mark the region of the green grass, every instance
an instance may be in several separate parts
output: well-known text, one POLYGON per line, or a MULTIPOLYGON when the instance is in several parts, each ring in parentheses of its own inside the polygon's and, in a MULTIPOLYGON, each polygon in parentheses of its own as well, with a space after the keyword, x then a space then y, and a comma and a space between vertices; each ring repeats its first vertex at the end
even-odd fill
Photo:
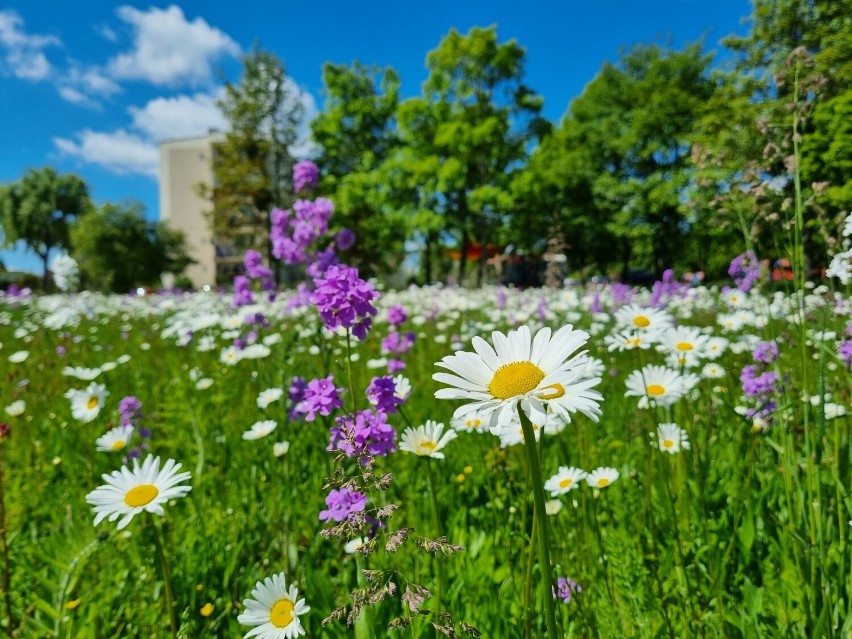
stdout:
MULTIPOLYGON (((344 553, 342 540, 321 537, 325 479, 338 467, 352 475, 355 464, 336 464, 327 449, 330 418, 310 423, 288 422, 285 400, 258 410, 257 393, 274 385, 286 390, 294 374, 309 379, 333 373, 338 386, 347 386, 345 339, 323 339, 313 312, 272 323, 284 338, 265 359, 219 364, 219 351, 201 352, 159 337, 169 313, 146 314, 144 303, 103 303, 92 297, 99 311, 66 334, 40 327, 43 315, 32 306, 13 309, 0 331, 4 406, 24 398, 25 415, 7 418, 12 433, 3 443, 6 516, 11 572, 12 636, 70 638, 169 637, 169 626, 150 516, 138 516, 122 533, 107 521, 96 528, 85 495, 102 483, 100 475, 120 467, 120 454, 96 453, 93 441, 117 420, 117 401, 130 393, 142 399, 153 454, 174 458, 192 473, 192 492, 167 507, 162 525, 181 637, 243 637, 236 615, 257 581, 283 570, 312 610, 301 618, 309 637, 435 637, 431 614, 409 614, 399 598, 409 580, 435 591, 439 561, 445 571, 441 608, 451 613, 459 637, 463 620, 491 639, 546 635, 538 588, 545 582, 530 545, 532 495, 522 446, 501 449, 495 435, 462 433, 446 447, 446 459, 426 461, 400 452, 377 462, 377 470, 394 474, 389 490, 370 495, 370 507, 395 503, 387 532, 412 527, 412 538, 445 536, 466 550, 438 558, 409 542, 393 554, 381 550, 365 558, 344 553), (133 359, 98 377, 111 394, 96 420, 83 425, 72 418, 65 391, 88 384, 60 374, 64 365, 97 367, 126 353, 133 359), (320 622, 364 582, 358 569, 391 570, 398 592, 372 608, 356 629, 320 622), (260 441, 243 441, 240 435, 259 419, 277 419, 279 429, 260 441), (432 464, 443 530, 435 530, 426 464, 432 464), (197 391, 189 373, 194 367, 215 380, 210 390, 197 391), (534 611, 524 609, 526 572, 532 576, 534 611), (412 629, 386 630, 388 622, 412 616, 412 629), (7 357, 17 349, 31 352, 25 363, 11 364, 7 357), (271 446, 289 440, 289 453, 276 459, 271 446), (28 343, 13 332, 29 322, 28 343), (209 602, 215 609, 207 618, 199 610, 209 602)), ((589 339, 590 352, 605 361, 603 416, 598 424, 580 415, 559 436, 543 438, 542 463, 545 480, 561 465, 617 467, 621 478, 599 492, 584 485, 562 497, 563 509, 549 520, 555 574, 569 576, 583 587, 569 604, 557 603, 558 623, 565 637, 852 637, 850 454, 852 450, 848 415, 829 420, 800 396, 829 391, 838 404, 850 406, 850 374, 836 358, 836 341, 807 344, 795 323, 775 318, 763 329, 749 327, 728 336, 734 343, 743 333, 778 339, 782 355, 776 367, 785 380, 776 420, 768 431, 757 431, 733 409, 742 403, 739 372, 752 356, 728 352, 718 363, 728 372, 722 380, 702 380, 694 396, 682 399, 671 409, 638 410, 636 398, 624 397, 626 376, 644 362, 663 363, 654 351, 609 354, 602 342, 608 328, 589 339), (650 447, 649 432, 669 420, 688 430, 692 449, 674 456, 650 447)), ((468 294, 408 293, 401 297, 411 312, 418 298, 441 306, 436 318, 414 328, 420 335, 404 370, 414 390, 404 412, 415 426, 431 418, 448 424, 457 402, 434 400, 433 363, 452 352, 449 336, 483 334, 482 323, 510 329, 510 314, 533 314, 539 292, 512 294, 505 312, 496 312, 494 291, 468 294)), ((361 409, 366 407, 363 391, 373 374, 364 364, 376 356, 387 326, 379 321, 368 341, 355 345, 354 384, 361 409)), ((588 300, 574 306, 557 292, 544 292, 551 302, 547 325, 559 327, 578 311, 577 328, 589 328, 588 300)), ((826 327, 842 335, 848 318, 813 310, 806 328, 826 327)), ((713 326, 715 312, 700 308, 685 324, 713 326)), ((400 434, 405 426, 399 414, 390 418, 400 434)), ((433 609, 434 601, 425 599, 421 612, 433 609)), ((3 604, 0 631, 8 628, 3 604)))

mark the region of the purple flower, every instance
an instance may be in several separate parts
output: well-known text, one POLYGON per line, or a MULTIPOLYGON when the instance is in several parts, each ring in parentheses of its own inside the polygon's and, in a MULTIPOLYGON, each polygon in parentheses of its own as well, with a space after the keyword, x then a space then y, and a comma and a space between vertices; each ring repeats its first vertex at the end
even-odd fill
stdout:
POLYGON ((326 327, 331 330, 341 327, 351 329, 353 334, 360 339, 364 339, 371 326, 371 316, 376 315, 376 310, 370 302, 379 296, 369 283, 359 278, 357 269, 342 265, 332 265, 324 273, 314 279, 316 287, 310 298, 311 302, 316 305, 326 327))
POLYGON ((754 252, 748 251, 739 255, 734 258, 729 265, 728 274, 733 277, 738 289, 744 292, 748 292, 752 288, 759 277, 760 273, 760 265, 754 252))
POLYGON ((319 170, 316 164, 309 160, 305 160, 297 163, 293 168, 293 172, 294 188, 297 193, 304 188, 313 188, 318 184, 319 170))
POLYGON ((366 504, 366 496, 360 492, 354 491, 348 488, 343 488, 339 490, 331 490, 325 501, 328 508, 320 512, 319 517, 320 521, 330 521, 341 522, 354 513, 364 511, 366 504))
POLYGON ((298 419, 301 415, 296 407, 305 399, 305 395, 308 385, 305 379, 298 376, 292 378, 290 387, 288 393, 291 407, 288 413, 288 416, 290 420, 298 419))
POLYGON ((360 457, 364 455, 377 456, 385 456, 391 452, 395 451, 396 431, 386 420, 386 414, 380 411, 365 410, 336 418, 337 426, 330 428, 330 441, 328 451, 341 450, 349 457, 360 457))
POLYGON ((234 296, 231 304, 235 307, 245 306, 253 303, 254 299, 250 284, 250 280, 246 277, 242 275, 239 275, 234 278, 234 296))
POLYGON ((399 359, 389 359, 387 365, 387 369, 389 373, 396 373, 400 372, 405 369, 406 365, 404 361, 399 359))
POLYGON ((752 398, 775 393, 775 385, 778 380, 778 374, 774 371, 767 371, 760 373, 757 367, 752 365, 748 365, 743 368, 740 377, 744 394, 748 397, 752 398))
POLYGON ((339 261, 334 251, 333 245, 322 251, 318 251, 314 257, 312 262, 307 266, 306 272, 310 277, 315 278, 320 276, 325 273, 329 266, 338 265, 339 261))
POLYGON ((565 604, 567 604, 571 601, 573 594, 582 592, 582 588, 578 584, 568 577, 559 577, 557 580, 557 586, 553 590, 553 597, 556 599, 562 599, 565 604))
POLYGON ((778 347, 776 343, 765 341, 758 344, 752 352, 753 359, 758 362, 769 364, 776 360, 778 356, 778 347))
POLYGON ((399 326, 407 320, 407 314, 404 308, 400 305, 392 305, 388 311, 388 322, 392 325, 399 326))
POLYGON ((296 407, 297 412, 303 414, 306 421, 314 421, 317 414, 328 416, 334 409, 342 406, 342 402, 339 396, 340 389, 335 387, 333 381, 333 375, 327 377, 311 380, 307 385, 304 392, 304 398, 296 407))
POLYGON ((843 360, 847 367, 852 367, 852 340, 844 340, 840 345, 838 349, 838 356, 843 360))
POLYGON ((395 395, 395 384, 392 377, 386 376, 373 378, 366 390, 366 395, 371 404, 379 411, 392 414, 396 413, 397 406, 402 405, 405 401, 395 395))
POLYGON ((383 354, 392 353, 398 355, 407 353, 412 347, 416 340, 416 334, 412 332, 407 332, 403 334, 394 331, 381 341, 381 346, 383 354))
POLYGON ((272 270, 262 265, 263 257, 259 252, 250 249, 246 251, 244 258, 244 267, 249 278, 266 280, 272 278, 272 270))
POLYGON ((124 426, 128 425, 135 426, 137 421, 142 417, 141 413, 142 403, 136 396, 126 396, 120 400, 118 409, 120 414, 120 425, 124 426))
POLYGON ((355 233, 349 229, 345 228, 337 232, 336 242, 339 249, 344 251, 350 249, 354 245, 356 238, 355 233))

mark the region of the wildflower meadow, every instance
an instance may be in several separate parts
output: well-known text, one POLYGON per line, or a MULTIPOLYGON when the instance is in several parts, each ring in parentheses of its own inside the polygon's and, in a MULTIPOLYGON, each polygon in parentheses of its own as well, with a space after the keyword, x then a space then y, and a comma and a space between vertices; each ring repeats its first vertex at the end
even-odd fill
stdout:
POLYGON ((840 280, 769 282, 747 252, 733 259, 730 281, 708 286, 680 282, 670 272, 649 288, 604 284, 533 288, 431 286, 385 289, 346 264, 346 252, 358 237, 328 231, 335 204, 311 194, 318 168, 306 162, 295 169, 301 197, 291 209, 272 212, 273 256, 304 275, 300 287, 280 291, 260 254, 249 250, 232 290, 116 296, 77 292, 73 259, 55 266, 65 295, 38 296, 13 287, 0 298, 0 334, 4 408, 0 447, 0 539, 3 557, 0 631, 11 637, 92 638, 323 637, 796 637, 852 637, 852 502, 850 498, 852 301, 840 280))

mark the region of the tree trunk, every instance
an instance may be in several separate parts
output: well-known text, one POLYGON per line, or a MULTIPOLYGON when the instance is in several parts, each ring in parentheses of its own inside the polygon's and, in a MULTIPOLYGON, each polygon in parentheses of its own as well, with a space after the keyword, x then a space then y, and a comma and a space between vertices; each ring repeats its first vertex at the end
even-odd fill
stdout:
POLYGON ((41 258, 43 265, 42 292, 47 294, 48 287, 50 280, 50 276, 48 268, 49 247, 43 254, 39 253, 39 257, 41 258))
POLYGON ((426 234, 424 252, 423 264, 424 270, 425 284, 428 285, 433 282, 433 263, 432 252, 434 240, 432 232, 426 234))
POLYGON ((477 287, 481 288, 484 281, 485 271, 488 257, 487 250, 489 235, 489 226, 483 222, 483 231, 481 239, 481 252, 478 266, 477 277, 477 287))

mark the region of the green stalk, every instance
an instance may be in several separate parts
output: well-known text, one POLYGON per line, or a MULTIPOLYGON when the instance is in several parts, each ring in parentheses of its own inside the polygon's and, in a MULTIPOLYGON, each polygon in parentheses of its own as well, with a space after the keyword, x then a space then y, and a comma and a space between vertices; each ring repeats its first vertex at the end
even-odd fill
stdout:
POLYGON ((7 541, 7 533, 5 507, 5 499, 3 482, 6 459, 5 452, 5 447, 0 440, 0 542, 2 542, 3 564, 3 589, 7 620, 7 633, 9 637, 13 637, 13 617, 11 595, 11 574, 8 548, 7 541))
POLYGON ((538 550, 540 567, 544 581, 543 595, 546 621, 549 639, 559 639, 555 613, 555 604, 553 598, 553 583, 552 568, 550 560, 550 545, 548 523, 546 518, 544 488, 539 456, 537 450, 534 428, 518 403, 517 409, 523 432, 526 452, 533 485, 534 505, 535 518, 539 521, 538 550))
MULTIPOLYGON (((435 533, 437 538, 441 536, 442 527, 433 469, 431 461, 428 457, 425 461, 427 468, 429 487, 434 518, 435 533)), ((441 611, 441 599, 443 590, 444 572, 444 565, 441 557, 436 557, 437 565, 437 584, 435 598, 435 605, 436 615, 440 615, 441 611)))
POLYGON ((163 576, 165 602, 170 625, 172 639, 178 639, 178 633, 177 622, 175 614, 170 581, 170 569, 168 560, 166 556, 159 526, 154 520, 152 515, 151 520, 154 533, 154 540, 160 563, 163 576))
POLYGON ((347 367, 349 391, 352 398, 352 407, 353 413, 357 411, 357 398, 353 378, 351 360, 352 353, 351 344, 351 333, 349 328, 347 328, 346 335, 347 357, 346 363, 347 367))

